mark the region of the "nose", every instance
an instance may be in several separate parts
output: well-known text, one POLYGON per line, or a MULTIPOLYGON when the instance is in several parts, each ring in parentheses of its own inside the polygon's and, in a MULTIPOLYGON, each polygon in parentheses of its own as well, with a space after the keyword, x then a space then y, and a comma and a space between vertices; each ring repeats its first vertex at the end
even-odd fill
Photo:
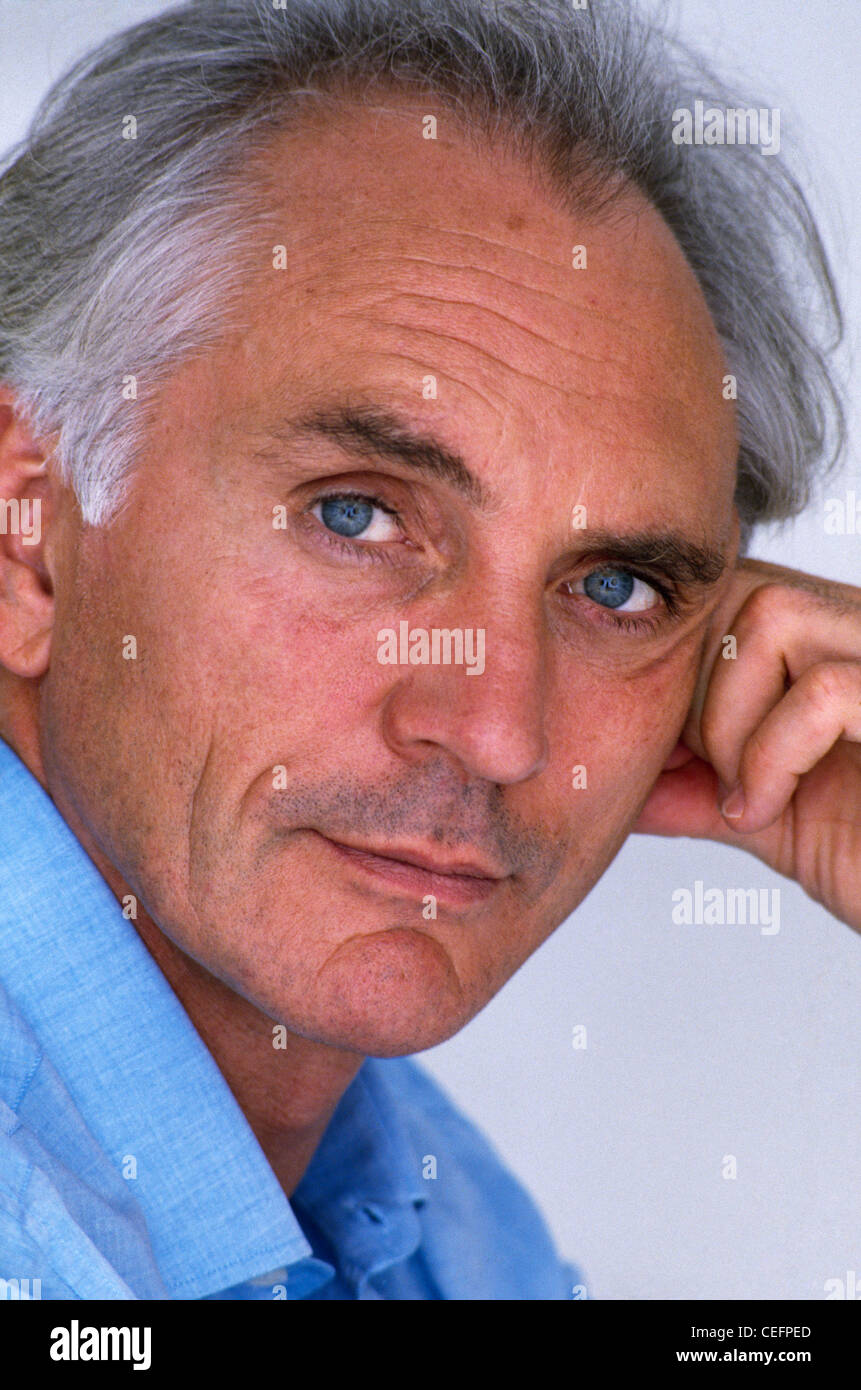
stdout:
MULTIPOLYGON (((529 605, 525 598, 518 607, 509 602, 504 611, 480 618, 472 607, 468 629, 462 628, 465 652, 470 650, 469 629, 473 634, 471 650, 480 649, 479 632, 484 633, 484 664, 470 675, 468 665, 428 661, 398 666, 397 677, 383 705, 383 738, 401 760, 419 762, 443 750, 456 760, 469 776, 500 784, 517 784, 541 773, 548 761, 545 700, 546 679, 543 622, 539 604, 529 605)), ((430 615, 410 619, 409 634, 428 633, 424 644, 416 636, 410 644, 413 651, 433 653, 433 627, 422 627, 430 615)), ((452 613, 435 611, 436 630, 453 630, 452 613)), ((445 642, 439 641, 436 654, 443 657, 445 642)))

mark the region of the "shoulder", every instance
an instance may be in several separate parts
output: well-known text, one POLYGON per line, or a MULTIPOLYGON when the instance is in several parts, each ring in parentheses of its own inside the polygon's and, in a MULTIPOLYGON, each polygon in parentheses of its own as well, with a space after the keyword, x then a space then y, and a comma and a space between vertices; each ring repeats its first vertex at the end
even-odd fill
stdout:
POLYGON ((84 1122, 60 1078, 27 1023, 0 983, 0 1299, 125 1299, 166 1296, 152 1258, 144 1220, 124 1182, 84 1122), (140 1294, 130 1286, 137 1281, 140 1294))
POLYGON ((532 1198, 503 1162, 488 1138, 461 1112, 437 1082, 412 1058, 370 1059, 364 1067, 372 1073, 374 1085, 385 1087, 397 1105, 398 1117, 413 1148, 427 1195, 419 1213, 423 1228, 423 1249, 433 1262, 435 1278, 442 1276, 448 1298, 567 1300, 582 1296, 582 1278, 577 1269, 561 1260, 545 1222, 532 1198))

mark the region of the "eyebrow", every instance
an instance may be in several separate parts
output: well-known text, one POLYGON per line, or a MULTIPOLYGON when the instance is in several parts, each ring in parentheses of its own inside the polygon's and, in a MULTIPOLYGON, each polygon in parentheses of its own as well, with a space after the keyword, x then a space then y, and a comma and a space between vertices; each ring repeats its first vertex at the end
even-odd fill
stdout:
MULTIPOLYGON (((413 428, 408 421, 395 412, 379 406, 334 405, 317 409, 288 422, 287 437, 330 440, 346 453, 361 459, 384 458, 448 483, 477 507, 486 507, 490 499, 484 486, 460 456, 436 439, 413 428)), ((582 545, 577 548, 578 560, 585 554, 600 554, 605 561, 660 572, 685 589, 705 590, 715 585, 726 570, 727 558, 721 549, 696 542, 678 531, 656 530, 623 533, 605 529, 586 528, 582 534, 582 545)))
POLYGON ((652 571, 659 570, 681 587, 689 589, 706 589, 715 585, 727 568, 727 557, 721 549, 695 543, 687 537, 675 531, 646 531, 635 533, 620 533, 604 530, 583 529, 583 548, 578 552, 581 559, 583 551, 601 556, 614 564, 620 563, 652 571))
POLYGON ((333 442, 345 452, 359 458, 384 458, 435 478, 449 484, 476 506, 485 507, 489 499, 480 481, 469 469, 459 455, 431 437, 415 430, 395 413, 376 407, 325 407, 291 422, 289 432, 293 436, 322 438, 333 442))

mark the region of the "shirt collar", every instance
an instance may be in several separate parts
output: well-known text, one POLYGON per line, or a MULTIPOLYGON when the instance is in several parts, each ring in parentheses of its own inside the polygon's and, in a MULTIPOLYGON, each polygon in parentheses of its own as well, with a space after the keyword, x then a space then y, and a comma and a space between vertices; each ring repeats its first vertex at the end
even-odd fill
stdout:
POLYGON ((36 1034, 89 1128, 121 1172, 128 1173, 147 1223, 153 1251, 167 1289, 173 1298, 196 1299, 311 1255, 311 1249, 272 1170, 220 1071, 119 903, 41 786, 11 749, 0 740, 0 976, 36 1034))
POLYGON ((391 1081, 384 1064, 369 1058, 343 1096, 331 1122, 293 1198, 298 1209, 305 1208, 338 1251, 342 1274, 361 1296, 370 1278, 413 1255, 421 1240, 421 1227, 416 1211, 427 1200, 426 1185, 420 1182, 420 1161, 404 1127, 391 1081))
MULTIPOLYGON (((310 1245, 244 1115, 184 1009, 109 888, 47 794, 13 751, 0 739, 0 976, 41 1042, 88 1126, 121 1172, 135 1168, 134 1191, 145 1217, 156 1261, 171 1297, 194 1300, 244 1283, 265 1271, 298 1264, 312 1255, 310 1245)), ((427 1199, 419 1162, 400 1119, 397 1093, 382 1063, 367 1060, 343 1096, 293 1199, 312 1216, 337 1250, 346 1277, 360 1290, 372 1275, 411 1255, 421 1235, 415 1208, 427 1199)), ((326 1267, 313 1260, 304 1266, 313 1285, 324 1281, 326 1267)))

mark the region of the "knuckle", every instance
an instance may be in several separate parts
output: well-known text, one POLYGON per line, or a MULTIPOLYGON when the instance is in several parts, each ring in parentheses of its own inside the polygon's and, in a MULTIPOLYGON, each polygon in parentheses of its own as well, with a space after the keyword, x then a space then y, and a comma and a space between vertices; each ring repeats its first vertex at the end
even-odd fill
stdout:
POLYGON ((778 625, 793 613, 797 613, 800 595, 798 590, 787 584, 776 582, 770 582, 759 586, 749 595, 743 607, 741 616, 746 623, 754 627, 768 628, 778 625))
POLYGON ((820 662, 809 669, 804 676, 806 698, 815 711, 825 713, 832 711, 837 704, 841 702, 847 693, 849 672, 844 664, 835 662, 820 662))

